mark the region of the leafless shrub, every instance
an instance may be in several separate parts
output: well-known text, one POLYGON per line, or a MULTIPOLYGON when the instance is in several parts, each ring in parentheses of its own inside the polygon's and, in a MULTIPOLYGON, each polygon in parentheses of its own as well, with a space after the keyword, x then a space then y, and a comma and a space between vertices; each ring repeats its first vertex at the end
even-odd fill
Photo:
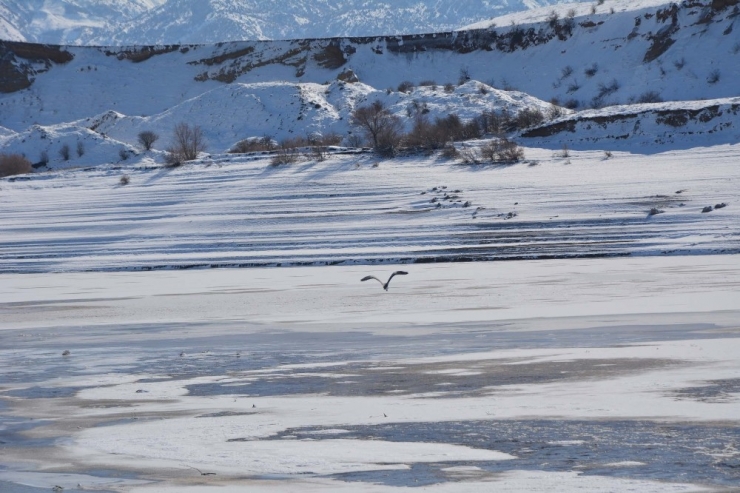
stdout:
POLYGON ((679 70, 680 70, 685 66, 686 62, 684 58, 682 57, 683 58, 674 61, 673 63, 676 69, 679 70))
POLYGON ((449 144, 443 148, 440 156, 446 159, 457 159, 460 155, 460 154, 457 149, 453 144, 449 144))
POLYGON ((42 166, 46 166, 49 162, 49 157, 48 152, 45 150, 40 153, 39 162, 42 166))
POLYGON ((569 158, 570 156, 569 148, 568 148, 567 144, 564 144, 559 154, 558 153, 558 157, 565 158, 569 158))
POLYGON ((570 66, 565 66, 561 71, 561 78, 565 79, 566 78, 570 77, 573 73, 574 72, 572 67, 570 66))
POLYGON ((408 93, 412 92, 415 87, 413 83, 413 82, 408 81, 404 81, 399 84, 397 88, 398 92, 404 93, 408 93))
POLYGON ((119 183, 121 186, 125 186, 129 184, 130 182, 130 178, 129 176, 124 174, 120 178, 119 183))
POLYGON ((516 121, 517 126, 519 129, 523 129, 535 126, 541 124, 545 119, 544 114, 539 109, 535 108, 528 108, 521 111, 517 114, 516 121))
POLYGON ((458 81, 458 85, 462 85, 471 79, 470 73, 468 68, 463 67, 460 70, 458 81))
POLYGON ((708 84, 713 84, 717 83, 720 79, 721 75, 719 69, 715 69, 710 72, 710 73, 707 79, 708 84))
POLYGON ((584 74, 589 78, 593 77, 598 72, 599 68, 597 63, 595 63, 590 67, 589 67, 584 70, 584 74))
POLYGON ((170 149, 168 149, 165 155, 165 165, 170 168, 175 168, 181 166, 183 161, 182 162, 181 157, 170 149))
POLYGON ((421 101, 415 98, 406 108, 406 113, 409 118, 413 117, 420 114, 426 114, 430 111, 427 106, 427 103, 421 101))
POLYGON ((363 147, 364 142, 362 137, 358 134, 352 133, 345 138, 345 142, 348 147, 357 148, 363 147))
POLYGON ((325 161, 328 154, 328 148, 324 146, 312 146, 309 150, 308 157, 318 162, 325 161))
POLYGON ((590 13, 593 15, 594 14, 596 14, 597 10, 596 5, 592 5, 590 9, 590 13))
POLYGON ((444 89, 445 93, 453 93, 455 90, 455 86, 451 83, 447 83, 444 85, 444 89))
POLYGON ((272 166, 291 164, 298 162, 300 157, 300 153, 292 141, 288 140, 281 143, 271 161, 272 166))
POLYGON ((30 173, 32 170, 32 163, 22 155, 18 154, 0 154, 0 178, 10 176, 30 173))
POLYGON ((425 87, 429 87, 433 90, 437 90, 437 83, 433 80, 424 80, 419 83, 419 86, 425 87))
POLYGON ((656 103, 663 102, 663 99, 657 91, 648 91, 639 96, 637 100, 638 103, 656 103))
POLYGON ((578 108, 580 106, 580 102, 576 99, 572 98, 567 100, 564 103, 564 107, 568 109, 574 110, 578 108))
POLYGON ((428 150, 434 150, 443 148, 451 142, 456 141, 473 139, 481 136, 481 131, 477 120, 474 119, 468 122, 462 122, 460 118, 455 113, 442 118, 436 118, 433 123, 423 115, 418 115, 414 121, 414 125, 411 131, 405 138, 406 146, 428 150))
POLYGON ((581 86, 578 82, 574 80, 574 81, 569 84, 567 89, 567 93, 573 93, 579 90, 581 86))
POLYGON ((180 163, 195 160, 200 152, 204 152, 207 148, 201 127, 195 125, 191 126, 186 123, 180 123, 175 126, 173 133, 173 143, 167 150, 168 156, 168 163, 180 163))
POLYGON ((159 139, 159 135, 152 131, 143 131, 138 134, 138 141, 147 151, 151 150, 155 142, 159 139))
POLYGON ((524 157, 524 151, 514 142, 503 137, 492 140, 481 148, 481 152, 483 159, 492 163, 512 163, 521 161, 524 157))
POLYGON ((480 164, 482 161, 481 155, 479 150, 474 148, 469 147, 465 147, 459 150, 459 156, 463 163, 468 164, 480 164))
POLYGON ((564 108, 558 105, 556 100, 555 104, 553 102, 547 112, 546 118, 549 120, 553 120, 557 119, 566 115, 566 112, 564 108))
POLYGON ((331 133, 324 135, 316 133, 318 134, 312 134, 307 137, 307 141, 309 148, 308 156, 318 161, 324 161, 329 151, 328 147, 338 145, 341 143, 341 136, 335 133, 331 133))
POLYGON ((507 110, 503 109, 499 111, 484 111, 477 119, 479 128, 483 134, 500 135, 505 133, 513 128, 515 120, 507 110))
POLYGON ((122 161, 124 161, 128 160, 129 156, 129 152, 127 149, 123 148, 119 149, 119 156, 122 161))
POLYGON ((559 26, 559 14, 554 10, 552 10, 548 15, 546 19, 546 20, 551 28, 555 28, 559 26))
POLYGON ((599 83, 598 88, 598 94, 597 98, 602 99, 609 95, 613 94, 619 90, 620 86, 619 82, 615 79, 607 85, 603 84, 604 83, 599 83))
POLYGON ((83 142, 81 141, 77 141, 76 150, 78 157, 82 157, 85 153, 85 147, 83 142))
POLYGON ((352 112, 351 121, 352 125, 359 128, 372 143, 375 151, 384 156, 390 156, 394 155, 401 141, 403 134, 402 124, 399 118, 388 110, 381 101, 377 101, 367 106, 362 106, 357 108, 352 112))
POLYGON ((68 144, 65 144, 60 148, 59 153, 60 155, 64 161, 68 161, 70 158, 70 148, 68 144))
POLYGON ((482 84, 480 86, 479 84, 478 90, 481 95, 487 95, 489 92, 489 90, 487 86, 482 84))
POLYGON ((263 137, 255 137, 242 140, 236 143, 228 152, 232 154, 240 154, 254 152, 264 152, 276 150, 277 146, 271 137, 267 136, 263 137))
POLYGON ((604 151, 605 158, 606 160, 610 159, 613 155, 611 151, 604 151))

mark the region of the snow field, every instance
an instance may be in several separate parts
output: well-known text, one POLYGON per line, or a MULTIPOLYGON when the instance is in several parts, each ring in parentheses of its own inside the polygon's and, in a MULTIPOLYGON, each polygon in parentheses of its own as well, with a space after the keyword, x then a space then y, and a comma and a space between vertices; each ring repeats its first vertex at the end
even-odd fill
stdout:
POLYGON ((219 156, 172 170, 156 167, 110 167, 33 175, 27 180, 4 179, 0 199, 4 211, 0 225, 6 233, 0 240, 1 271, 6 272, 121 270, 204 267, 349 264, 584 256, 589 255, 643 255, 727 253, 737 252, 738 146, 719 146, 645 155, 616 152, 607 160, 602 152, 571 152, 567 159, 548 149, 525 149, 527 161, 511 166, 468 166, 432 157, 410 157, 382 162, 371 155, 332 156, 325 162, 308 161, 288 166, 271 166, 267 157, 219 156), (728 206, 706 214, 701 209, 721 203, 728 206), (131 176, 129 186, 118 184, 123 173, 131 176), (652 207, 664 212, 649 216, 652 207))

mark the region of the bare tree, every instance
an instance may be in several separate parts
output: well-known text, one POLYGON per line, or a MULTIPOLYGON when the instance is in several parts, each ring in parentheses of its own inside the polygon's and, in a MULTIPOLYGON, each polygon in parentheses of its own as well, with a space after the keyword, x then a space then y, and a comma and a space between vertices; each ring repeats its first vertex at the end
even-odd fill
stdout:
POLYGON ((152 131, 143 131, 138 134, 138 141, 147 151, 151 150, 155 142, 159 139, 159 135, 152 131))
POLYGON ((85 147, 83 142, 78 140, 76 149, 78 157, 82 157, 85 153, 85 147))
POLYGON ((379 101, 376 101, 370 105, 358 107, 353 112, 351 116, 351 124, 360 128, 365 135, 368 141, 371 141, 376 151, 384 155, 390 155, 394 154, 401 140, 403 131, 401 120, 396 116, 379 101))
POLYGON ((207 147, 203 135, 201 127, 197 126, 191 126, 186 123, 180 123, 175 126, 173 137, 173 144, 167 150, 168 154, 167 160, 168 164, 175 164, 196 159, 199 153, 205 151, 207 147))
POLYGON ((70 148, 68 144, 64 144, 60 150, 59 151, 60 156, 61 156, 64 161, 68 161, 70 158, 70 148))

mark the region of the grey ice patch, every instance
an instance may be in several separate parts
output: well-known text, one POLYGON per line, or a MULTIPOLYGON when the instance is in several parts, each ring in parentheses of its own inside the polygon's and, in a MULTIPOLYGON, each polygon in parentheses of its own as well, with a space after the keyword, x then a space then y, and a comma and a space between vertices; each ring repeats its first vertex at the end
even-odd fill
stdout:
POLYGON ((684 388, 671 392, 676 399, 685 400, 695 400, 710 403, 726 403, 740 400, 740 378, 738 379, 730 379, 707 381, 706 385, 684 388))
MULTIPOLYGON (((483 477, 514 470, 550 471, 555 472, 578 471, 583 474, 644 480, 702 484, 717 486, 735 486, 740 484, 740 428, 733 423, 705 424, 683 423, 672 424, 650 421, 491 420, 485 421, 396 423, 368 426, 345 426, 342 438, 347 439, 435 443, 443 443, 508 453, 517 458, 512 460, 472 462, 458 465, 475 466, 481 471, 470 470, 471 475, 483 477)), ((394 486, 419 486, 458 480, 461 475, 453 469, 456 463, 445 462, 438 464, 413 464, 409 470, 354 472, 332 476, 342 480, 378 483, 394 486)), ((269 439, 273 440, 292 439, 322 439, 320 427, 287 429, 269 439)))
POLYGON ((394 367, 386 368, 364 363, 356 363, 333 368, 322 368, 260 375, 258 379, 247 381, 240 385, 231 382, 227 385, 219 383, 205 383, 186 386, 191 396, 227 395, 272 396, 306 394, 322 394, 334 396, 418 395, 429 398, 469 397, 496 393, 496 387, 514 385, 541 384, 565 381, 576 381, 588 379, 604 379, 626 374, 642 372, 682 364, 678 361, 661 359, 593 359, 515 364, 516 360, 488 360, 416 364, 399 363, 394 367))

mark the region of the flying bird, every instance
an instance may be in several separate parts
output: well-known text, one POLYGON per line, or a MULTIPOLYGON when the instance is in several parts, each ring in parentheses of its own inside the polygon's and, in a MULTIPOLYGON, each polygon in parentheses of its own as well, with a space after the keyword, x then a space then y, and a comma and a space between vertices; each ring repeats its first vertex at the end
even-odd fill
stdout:
POLYGON ((388 281, 384 283, 379 279, 373 276, 367 276, 360 280, 364 282, 368 280, 373 279, 377 281, 382 285, 384 290, 388 291, 389 284, 395 275, 407 275, 408 273, 409 272, 401 271, 396 271, 389 277, 388 281))

